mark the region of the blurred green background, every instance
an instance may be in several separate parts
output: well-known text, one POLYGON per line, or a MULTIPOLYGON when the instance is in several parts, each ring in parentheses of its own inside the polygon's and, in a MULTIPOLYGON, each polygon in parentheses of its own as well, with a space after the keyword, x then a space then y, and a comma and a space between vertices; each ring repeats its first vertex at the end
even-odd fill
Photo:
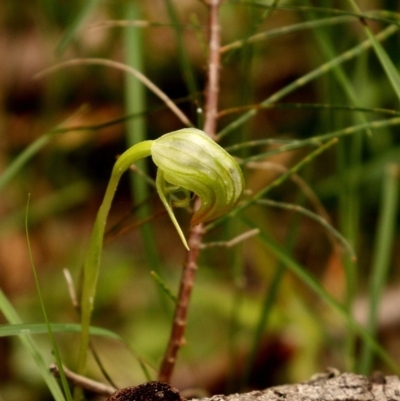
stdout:
MULTIPOLYGON (((349 319, 362 324, 395 362, 399 363, 400 300, 398 186, 400 149, 399 130, 399 2, 375 0, 356 1, 361 11, 350 1, 225 1, 220 10, 222 40, 219 131, 221 144, 241 160, 246 180, 245 202, 327 140, 319 136, 330 133, 340 141, 310 161, 297 174, 269 192, 266 198, 279 204, 254 204, 205 235, 204 242, 227 241, 257 226, 261 232, 231 248, 226 246, 206 247, 201 254, 184 346, 172 381, 179 389, 202 388, 211 394, 247 390, 306 379, 328 366, 367 374, 377 369, 394 374, 393 368, 372 353, 365 340, 337 308, 325 302, 324 293, 338 301, 349 319), (390 28, 381 46, 359 45, 369 38, 358 13, 362 12, 373 35, 390 28), (274 240, 302 272, 298 274, 271 249, 274 240), (355 261, 331 232, 338 229, 358 257, 355 261), (314 212, 311 218, 295 209, 297 205, 314 212), (239 117, 249 111, 255 115, 239 125, 239 117), (232 147, 250 141, 258 146, 232 147)), ((77 287, 90 232, 116 157, 134 143, 184 127, 181 121, 142 83, 118 70, 102 66, 78 65, 35 79, 34 75, 64 60, 93 57, 115 60, 136 67, 168 95, 197 127, 202 128, 207 55, 208 9, 202 1, 155 0, 147 1, 48 0, 6 1, 0 3, 0 218, 0 288, 25 323, 44 322, 31 268, 24 225, 27 201, 30 193, 29 230, 32 251, 49 320, 54 323, 78 323, 63 272, 67 268, 77 287)), ((173 292, 177 291, 185 251, 153 188, 142 175, 132 171, 120 184, 109 220, 109 230, 104 251, 93 324, 118 333, 126 342, 98 336, 92 340, 102 363, 118 388, 146 381, 141 362, 154 379, 166 346, 174 307, 151 274, 155 270, 173 292)), ((34 362, 17 336, 0 337, 0 401, 52 399, 34 362)), ((65 333, 55 335, 65 364, 73 370, 77 360, 78 334, 65 333)), ((54 361, 47 334, 32 336, 46 362, 54 361)), ((179 209, 177 216, 186 233, 191 214, 179 209)), ((90 376, 105 381, 96 362, 90 359, 90 376)), ((156 168, 146 161, 139 167, 152 179, 156 168)), ((0 312, 0 323, 6 325, 8 320, 0 312)))

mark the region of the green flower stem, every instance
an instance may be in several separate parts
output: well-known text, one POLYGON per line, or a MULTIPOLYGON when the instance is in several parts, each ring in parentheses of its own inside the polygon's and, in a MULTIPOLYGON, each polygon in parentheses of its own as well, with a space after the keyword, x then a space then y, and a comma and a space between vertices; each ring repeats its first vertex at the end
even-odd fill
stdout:
MULTIPOLYGON (((89 247, 87 252, 83 269, 83 283, 81 301, 81 321, 82 329, 80 339, 78 366, 78 373, 84 376, 86 368, 87 353, 89 342, 89 329, 93 309, 101 258, 104 235, 107 218, 114 196, 119 181, 123 173, 128 170, 130 166, 139 160, 150 155, 153 141, 144 141, 133 146, 123 153, 116 162, 112 171, 111 177, 106 190, 103 201, 99 209, 94 225, 90 240, 89 247)), ((74 399, 77 399, 77 394, 74 399)))

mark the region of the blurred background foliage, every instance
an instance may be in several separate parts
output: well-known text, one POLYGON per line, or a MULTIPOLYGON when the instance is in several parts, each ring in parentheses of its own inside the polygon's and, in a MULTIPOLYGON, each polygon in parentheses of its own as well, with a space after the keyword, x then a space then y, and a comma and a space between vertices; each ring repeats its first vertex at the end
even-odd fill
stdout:
MULTIPOLYGON (((326 305, 305 281, 285 270, 285 264, 267 247, 263 236, 274 239, 303 267, 305 276, 313 277, 363 325, 370 319, 369 330, 398 363, 400 319, 399 226, 397 195, 400 142, 396 124, 375 128, 373 121, 390 119, 397 113, 399 100, 387 73, 372 50, 363 51, 336 69, 322 69, 319 76, 304 86, 298 85, 279 101, 286 104, 258 111, 259 103, 368 38, 358 17, 338 12, 353 11, 351 1, 226 1, 221 6, 222 45, 244 40, 239 47, 222 50, 220 111, 252 105, 255 116, 220 139, 223 146, 264 139, 294 142, 365 123, 367 128, 356 134, 340 137, 339 143, 311 161, 300 172, 301 178, 288 180, 268 194, 268 199, 299 205, 330 218, 330 224, 347 238, 358 258, 352 261, 320 223, 292 210, 256 204, 205 236, 205 242, 226 241, 257 225, 261 233, 233 247, 209 247, 202 253, 190 312, 185 346, 181 351, 173 382, 179 389, 200 388, 212 393, 239 391, 306 379, 327 366, 369 374, 374 368, 393 374, 388 366, 373 358, 362 340, 331 306, 326 305), (259 32, 271 35, 253 42, 250 38, 259 32), (351 106, 374 109, 367 112, 351 110, 351 106), (285 28, 298 24, 298 29, 286 34, 285 28), (380 307, 373 325, 374 309, 380 307), (344 106, 343 110, 325 106, 344 106)), ((34 75, 58 62, 74 58, 101 57, 135 65, 181 107, 188 117, 201 128, 207 49, 207 7, 201 1, 165 0, 140 1, 34 0, 27 2, 7 0, 0 3, 0 171, 0 286, 25 323, 43 322, 29 259, 24 223, 28 192, 31 196, 29 227, 32 250, 50 322, 59 323, 78 322, 62 269, 69 269, 76 288, 89 234, 115 159, 127 146, 145 138, 154 138, 183 126, 156 96, 120 71, 100 66, 75 66, 35 80, 34 75), (38 146, 24 162, 10 170, 16 160, 32 143, 38 146), (112 26, 112 20, 143 20, 137 27, 112 26), (56 126, 66 130, 55 133, 56 126)), ((134 185, 126 176, 120 185, 109 220, 110 233, 106 242, 93 324, 120 333, 126 343, 96 336, 93 343, 104 366, 118 387, 137 384, 146 380, 139 361, 143 361, 154 379, 167 343, 174 305, 160 289, 150 272, 155 270, 175 294, 185 251, 153 188, 138 174, 133 172, 134 185)), ((0 400, 49 400, 48 392, 32 359, 16 337, 0 337, 0 400)), ((280 142, 231 152, 242 160, 259 154, 263 164, 244 163, 247 197, 268 186, 280 174, 308 155, 312 146, 263 156, 266 151, 279 149, 280 142)), ((358 0, 362 12, 382 10, 366 21, 374 34, 399 21, 398 1, 358 0)), ((77 357, 77 335, 68 333, 56 336, 65 365, 74 368, 77 357)), ((395 33, 383 43, 393 65, 399 67, 399 35, 395 33)), ((33 336, 46 361, 52 362, 51 345, 46 334, 33 336)), ((236 121, 243 109, 219 118, 220 131, 236 121)), ((91 377, 104 381, 96 362, 91 360, 91 377)), ((185 210, 176 212, 186 230, 190 216, 185 210)), ((140 166, 154 178, 154 166, 144 164, 140 166)), ((0 313, 0 323, 8 323, 0 313)))

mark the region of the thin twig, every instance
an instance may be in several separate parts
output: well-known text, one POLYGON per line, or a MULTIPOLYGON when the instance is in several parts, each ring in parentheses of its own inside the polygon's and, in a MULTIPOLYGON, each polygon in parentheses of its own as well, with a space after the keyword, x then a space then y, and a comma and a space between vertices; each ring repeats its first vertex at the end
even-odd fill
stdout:
POLYGON ((83 59, 74 59, 63 62, 42 71, 34 76, 35 79, 41 78, 49 74, 64 68, 79 65, 102 65, 114 68, 119 69, 133 75, 165 103, 176 116, 187 126, 194 126, 185 115, 165 93, 144 75, 139 71, 122 63, 111 60, 98 58, 85 58, 83 59))
POLYGON ((219 241, 207 243, 202 243, 201 245, 201 249, 204 249, 212 247, 223 247, 230 248, 250 238, 259 234, 260 233, 260 229, 256 228, 257 229, 252 229, 245 232, 235 237, 228 241, 219 241))
MULTIPOLYGON (((124 27, 146 28, 151 27, 158 28, 162 28, 166 27, 169 28, 175 24, 160 22, 153 22, 145 20, 107 20, 102 22, 101 22, 90 25, 88 27, 89 30, 93 30, 107 28, 124 27)), ((179 24, 178 27, 185 29, 191 30, 194 28, 190 25, 186 24, 179 24)))
MULTIPOLYGON (((203 234, 203 224, 191 227, 188 239, 189 248, 183 268, 178 297, 172 328, 168 344, 160 369, 158 379, 160 381, 170 383, 179 350, 185 342, 184 335, 187 323, 187 315, 197 267, 197 262, 201 246, 203 234)), ((209 42, 208 73, 208 81, 206 90, 205 119, 204 131, 212 138, 215 139, 218 110, 219 77, 220 61, 220 40, 219 7, 222 0, 209 0, 208 4, 209 8, 210 37, 209 42)), ((200 199, 196 199, 195 206, 195 211, 200 205, 200 199)))
MULTIPOLYGON (((158 381, 170 383, 179 350, 185 343, 184 334, 186 329, 188 309, 197 268, 197 263, 203 232, 202 224, 194 226, 190 228, 188 245, 190 249, 187 254, 182 273, 178 297, 178 301, 176 305, 174 318, 171 332, 166 352, 162 362, 158 378, 158 381)), ((200 201, 198 199, 196 203, 200 201)))
MULTIPOLYGON (((77 374, 71 371, 65 367, 63 367, 64 372, 69 382, 76 386, 102 396, 108 397, 114 393, 117 389, 111 386, 96 381, 77 374)), ((50 367, 50 370, 54 376, 59 377, 59 372, 58 368, 56 364, 52 364, 50 367)))
MULTIPOLYGON (((72 304, 78 315, 80 317, 81 310, 80 309, 80 304, 76 292, 72 276, 68 269, 63 269, 64 276, 66 280, 70 297, 72 304)), ((97 352, 92 342, 90 340, 89 346, 93 356, 101 372, 111 385, 115 388, 117 387, 103 365, 97 352)), ((81 378, 84 380, 91 381, 83 376, 80 376, 68 371, 71 374, 81 378)), ((55 367, 53 365, 51 365, 49 370, 54 371, 55 367)), ((67 378, 68 378, 67 372, 64 372, 67 378)), ((78 386, 84 388, 86 387, 78 386)))

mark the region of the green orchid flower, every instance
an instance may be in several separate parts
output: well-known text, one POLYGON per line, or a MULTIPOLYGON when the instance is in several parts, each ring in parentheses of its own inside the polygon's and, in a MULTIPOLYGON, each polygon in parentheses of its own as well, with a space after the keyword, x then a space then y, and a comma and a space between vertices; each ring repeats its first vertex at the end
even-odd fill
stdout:
POLYGON ((158 168, 156 182, 157 191, 173 222, 187 250, 188 245, 180 227, 173 213, 171 206, 186 206, 188 202, 184 201, 175 202, 169 200, 171 193, 180 190, 188 197, 189 191, 197 195, 201 200, 201 207, 194 214, 191 221, 192 226, 217 218, 229 211, 236 205, 243 190, 244 182, 241 170, 235 159, 202 131, 194 128, 186 128, 163 135, 154 141, 145 141, 133 146, 121 155, 115 164, 109 186, 114 193, 116 186, 111 181, 118 181, 123 172, 140 158, 150 156, 158 168))
POLYGON ((166 183, 171 184, 183 190, 192 192, 201 198, 201 206, 194 214, 191 220, 192 225, 203 223, 221 216, 230 210, 236 205, 243 190, 244 182, 241 170, 235 159, 202 131, 192 128, 188 128, 166 134, 153 142, 151 149, 151 155, 154 162, 158 167, 156 184, 158 193, 182 239, 187 248, 186 241, 174 216, 167 198, 166 183))
POLYGON ((138 160, 150 155, 157 166, 156 186, 158 193, 172 220, 185 247, 189 249, 184 235, 173 213, 172 206, 186 206, 190 200, 190 193, 197 195, 201 201, 201 207, 195 211, 191 221, 192 225, 200 224, 219 217, 229 211, 237 204, 244 187, 244 179, 240 168, 236 161, 226 151, 200 130, 192 128, 186 128, 163 135, 155 140, 143 141, 131 147, 120 156, 114 165, 109 183, 95 221, 84 266, 81 306, 82 316, 82 327, 78 370, 82 375, 85 371, 86 356, 89 339, 89 329, 99 271, 102 246, 107 218, 118 183, 123 173, 138 160), (170 195, 179 190, 184 194, 184 198, 177 201, 170 195))

